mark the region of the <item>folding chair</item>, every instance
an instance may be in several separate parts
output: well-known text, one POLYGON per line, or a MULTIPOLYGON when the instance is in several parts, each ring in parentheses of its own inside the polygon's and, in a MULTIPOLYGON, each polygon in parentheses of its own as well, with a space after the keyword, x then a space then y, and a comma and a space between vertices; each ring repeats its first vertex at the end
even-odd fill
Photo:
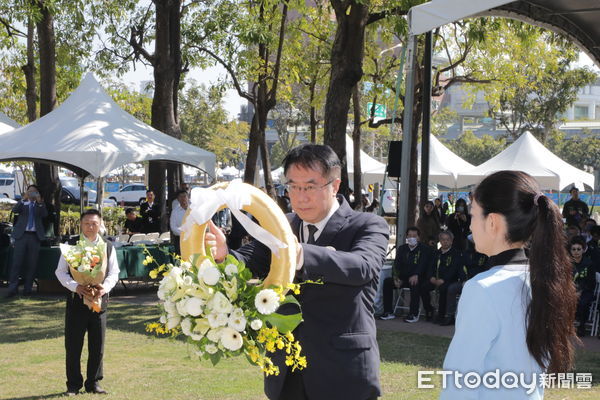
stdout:
POLYGON ((171 239, 171 233, 169 232, 164 232, 160 234, 159 238, 159 242, 169 242, 171 239))
POLYGON ((121 234, 117 236, 116 241, 119 242, 124 243, 128 243, 129 241, 130 235, 128 234, 121 234))
POLYGON ((594 299, 592 303, 590 308, 590 312, 588 320, 590 321, 591 325, 591 329, 590 336, 597 336, 599 327, 600 317, 600 312, 598 308, 600 303, 600 274, 598 271, 596 274, 596 284, 594 294, 594 299))
POLYGON ((133 243, 134 244, 146 240, 146 234, 133 234, 129 239, 129 243, 133 243))

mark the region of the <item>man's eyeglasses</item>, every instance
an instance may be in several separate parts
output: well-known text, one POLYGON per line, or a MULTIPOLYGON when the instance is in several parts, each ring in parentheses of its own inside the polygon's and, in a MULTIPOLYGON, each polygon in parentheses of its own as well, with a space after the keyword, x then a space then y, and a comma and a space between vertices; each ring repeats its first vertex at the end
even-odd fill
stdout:
POLYGON ((284 185, 285 189, 291 194, 298 194, 303 193, 309 195, 314 194, 319 191, 323 189, 334 181, 334 178, 322 186, 311 184, 304 186, 299 185, 295 184, 288 184, 284 185))

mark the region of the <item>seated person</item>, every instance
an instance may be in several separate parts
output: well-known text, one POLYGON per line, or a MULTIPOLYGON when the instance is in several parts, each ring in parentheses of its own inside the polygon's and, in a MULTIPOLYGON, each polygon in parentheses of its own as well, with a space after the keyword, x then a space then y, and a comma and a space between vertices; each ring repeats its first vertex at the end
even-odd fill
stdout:
POLYGON ((463 254, 463 264, 459 272, 459 281, 452 284, 448 287, 446 318, 439 324, 443 326, 454 325, 455 321, 455 315, 457 307, 457 296, 462 293, 463 287, 467 280, 471 279, 478 274, 489 269, 487 265, 488 257, 485 255, 476 251, 473 246, 469 246, 467 250, 463 254))
MULTIPOLYGON (((403 320, 410 323, 417 322, 419 318, 420 292, 420 285, 431 262, 432 256, 432 249, 426 245, 419 242, 419 237, 420 233, 418 227, 409 227, 406 232, 406 243, 398 248, 392 269, 392 277, 385 279, 383 283, 384 314, 379 319, 386 320, 395 318, 393 307, 393 291, 394 287, 399 288, 406 287, 410 288, 410 299, 409 315, 403 320)), ((426 318, 432 318, 431 313, 426 318)))
POLYGON ((580 236, 575 236, 571 241, 569 251, 573 261, 573 278, 577 288, 577 292, 579 297, 576 314, 576 319, 579 324, 577 331, 577 335, 581 337, 585 336, 585 324, 588 318, 591 305, 593 301, 595 286, 596 282, 595 275, 592 265, 591 259, 583 256, 586 246, 585 239, 580 236))
POLYGON ((438 312, 434 322, 441 323, 445 321, 448 290, 452 284, 458 283, 461 269, 463 265, 463 260, 462 253, 457 249, 452 247, 454 237, 450 231, 441 231, 438 236, 441 247, 434 252, 433 261, 430 265, 426 274, 426 278, 421 287, 421 296, 423 300, 423 305, 427 313, 433 313, 430 296, 430 291, 435 290, 439 291, 439 299, 438 312))
POLYGON ((124 233, 131 234, 142 233, 142 218, 136 215, 135 209, 131 208, 127 208, 125 211, 126 216, 126 220, 124 226, 124 233))

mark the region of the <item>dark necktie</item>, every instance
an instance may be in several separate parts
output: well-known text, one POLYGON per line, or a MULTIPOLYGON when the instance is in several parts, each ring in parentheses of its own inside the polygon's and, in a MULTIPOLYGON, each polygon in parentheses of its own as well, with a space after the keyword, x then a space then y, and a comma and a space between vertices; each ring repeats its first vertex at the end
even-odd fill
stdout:
POLYGON ((30 202, 29 207, 28 220, 27 227, 26 229, 31 231, 32 230, 34 229, 34 226, 35 222, 34 221, 35 207, 33 202, 30 202))
POLYGON ((318 228, 314 225, 310 224, 306 226, 309 232, 308 239, 306 243, 309 244, 315 244, 315 239, 314 234, 317 232, 318 228))

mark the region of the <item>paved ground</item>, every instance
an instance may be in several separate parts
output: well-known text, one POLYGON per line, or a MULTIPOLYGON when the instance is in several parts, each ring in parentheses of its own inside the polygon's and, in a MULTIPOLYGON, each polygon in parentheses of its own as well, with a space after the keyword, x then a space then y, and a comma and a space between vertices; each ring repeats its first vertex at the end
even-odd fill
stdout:
MULTIPOLYGON (((419 334, 424 334, 451 338, 454 333, 454 326, 441 326, 428 322, 423 319, 415 323, 405 323, 402 316, 395 319, 385 321, 377 320, 377 326, 378 330, 405 332, 419 334)), ((120 302, 132 304, 137 304, 146 306, 158 304, 158 298, 156 295, 156 288, 146 287, 145 284, 128 284, 126 290, 120 282, 111 296, 111 302, 120 302)), ((589 351, 600 352, 600 340, 595 337, 586 337, 582 339, 583 347, 589 351)), ((48 298, 61 298, 62 294, 46 294, 38 296, 48 298)), ((4 297, 7 293, 7 287, 0 287, 0 297, 4 297)))

